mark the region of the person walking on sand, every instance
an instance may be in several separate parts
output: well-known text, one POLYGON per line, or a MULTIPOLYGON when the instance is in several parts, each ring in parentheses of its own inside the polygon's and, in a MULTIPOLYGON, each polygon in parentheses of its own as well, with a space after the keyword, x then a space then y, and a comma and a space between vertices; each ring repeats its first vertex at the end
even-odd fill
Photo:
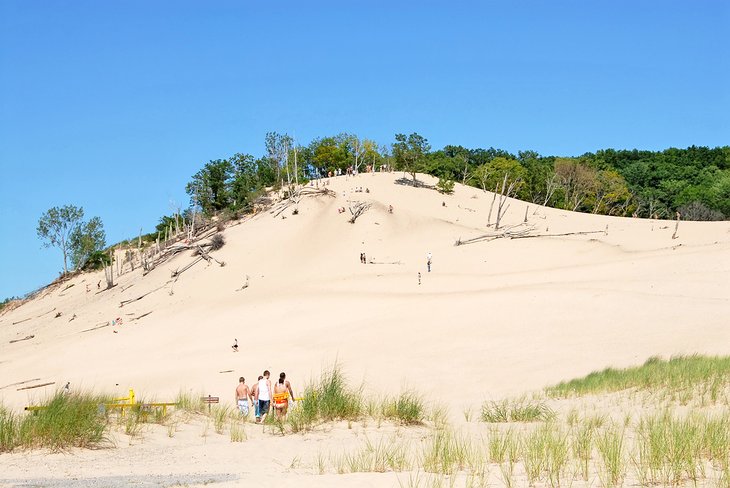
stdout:
POLYGON ((433 253, 429 252, 427 254, 427 271, 430 272, 431 272, 432 254, 433 253))
POLYGON ((239 380, 239 384, 236 389, 235 394, 236 398, 236 402, 240 412, 243 417, 247 417, 249 413, 249 400, 252 396, 250 391, 248 385, 245 384, 245 378, 240 376, 239 380))
POLYGON ((272 391, 270 379, 270 372, 266 369, 263 373, 263 378, 258 383, 258 387, 257 391, 258 397, 259 416, 257 417, 256 422, 259 423, 263 421, 268 413, 270 408, 271 396, 271 391, 272 391))
POLYGON ((294 399, 294 395, 290 383, 286 378, 286 374, 281 371, 278 382, 274 386, 274 393, 273 397, 274 401, 274 407, 277 419, 281 419, 286 416, 289 404, 294 399))
POLYGON ((264 376, 259 375, 257 380, 251 388, 250 395, 254 406, 255 412, 255 417, 258 419, 260 416, 260 412, 258 402, 258 383, 264 376))
POLYGON ((233 352, 238 352, 239 348, 237 339, 234 339, 234 345, 233 343, 232 348, 233 352))

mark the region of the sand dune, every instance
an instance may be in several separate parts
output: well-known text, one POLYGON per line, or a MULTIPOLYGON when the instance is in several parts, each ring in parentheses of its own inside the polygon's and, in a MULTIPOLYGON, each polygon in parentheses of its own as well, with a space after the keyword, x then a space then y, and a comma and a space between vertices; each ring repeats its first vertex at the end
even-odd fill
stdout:
MULTIPOLYGON (((639 364, 651 356, 695 353, 730 354, 730 281, 730 222, 680 222, 677 239, 672 239, 674 222, 578 214, 529 204, 528 223, 543 234, 597 231, 593 234, 481 242, 456 247, 453 243, 493 231, 485 227, 492 194, 458 185, 453 195, 395 184, 401 174, 370 174, 330 179, 329 187, 337 196, 303 199, 297 216, 288 211, 276 218, 266 211, 224 231, 227 244, 213 255, 227 266, 198 264, 169 285, 170 271, 193 261, 188 252, 143 277, 140 270, 123 274, 114 289, 96 294, 103 273, 82 275, 28 303, 0 317, 0 387, 38 377, 56 385, 22 392, 13 387, 0 389, 0 400, 12 408, 21 408, 69 381, 75 387, 122 393, 131 387, 148 397, 169 400, 181 389, 232 398, 238 375, 252 379, 263 370, 286 371, 296 390, 324 367, 338 360, 353 382, 364 382, 368 391, 381 395, 409 387, 457 412, 478 406, 482 401, 530 391, 604 367, 639 364), (351 199, 372 202, 372 207, 352 225, 337 210, 351 199), (122 316, 124 325, 81 332, 122 316), (120 302, 159 288, 156 292, 120 308, 120 302), (426 272, 426 253, 433 253, 433 272, 426 272), (378 264, 359 264, 360 251, 378 264), (241 352, 231 353, 233 338, 240 340, 241 352), (248 275, 250 287, 237 292, 248 275), (9 344, 31 334, 34 339, 9 344)), ((514 200, 505 219, 506 226, 522 223, 527 203, 514 200)), ((419 176, 425 183, 436 183, 431 177, 419 176)))

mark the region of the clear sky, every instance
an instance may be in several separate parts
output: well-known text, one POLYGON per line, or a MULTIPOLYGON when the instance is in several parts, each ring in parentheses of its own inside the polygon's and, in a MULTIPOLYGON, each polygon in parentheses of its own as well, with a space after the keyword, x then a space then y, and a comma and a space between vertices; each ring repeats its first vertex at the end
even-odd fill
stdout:
POLYGON ((730 1, 586 1, 315 1, 124 1, 0 0, 0 298, 23 294, 55 278, 63 267, 60 250, 42 248, 35 231, 39 216, 50 207, 69 203, 84 207, 87 217, 101 216, 110 243, 153 229, 159 217, 188 202, 184 185, 206 161, 242 152, 262 155, 265 132, 273 130, 293 134, 299 143, 345 131, 389 144, 396 132, 419 132, 437 149, 447 144, 535 150, 544 155, 575 155, 603 148, 660 149, 693 145, 716 146, 730 144, 730 1))

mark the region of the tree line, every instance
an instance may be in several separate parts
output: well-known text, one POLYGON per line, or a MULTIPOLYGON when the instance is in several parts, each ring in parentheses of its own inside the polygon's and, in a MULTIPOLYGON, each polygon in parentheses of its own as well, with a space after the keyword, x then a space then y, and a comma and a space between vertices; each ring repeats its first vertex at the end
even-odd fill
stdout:
POLYGON ((533 151, 519 151, 515 154, 499 149, 473 149, 452 145, 433 151, 426 138, 418 134, 397 134, 390 145, 378 145, 375 141, 344 133, 315 139, 307 145, 298 145, 289 135, 272 132, 266 135, 265 154, 257 158, 249 154, 237 153, 229 158, 209 161, 194 175, 185 188, 193 205, 209 216, 225 211, 239 212, 250 209, 254 200, 268 190, 348 171, 398 170, 409 174, 412 184, 418 184, 416 173, 426 173, 439 178, 438 190, 449 192, 455 181, 494 192, 507 174, 508 184, 515 183, 516 197, 537 204, 575 211, 609 215, 660 218, 673 218, 678 211, 684 220, 722 220, 730 218, 730 146, 710 148, 693 146, 685 149, 672 148, 661 151, 649 151, 605 149, 575 157, 545 156, 533 151))
MULTIPOLYGON (((228 213, 234 216, 251 210, 256 199, 272 190, 291 190, 298 184, 337 174, 371 171, 403 171, 412 185, 419 185, 417 173, 426 173, 439 178, 436 190, 451 193, 455 181, 497 193, 501 185, 510 185, 516 197, 537 204, 575 211, 609 215, 660 218, 673 218, 678 212, 683 220, 722 220, 730 218, 730 146, 712 148, 693 146, 683 149, 671 148, 661 151, 650 151, 605 149, 575 157, 545 156, 529 150, 513 153, 491 147, 487 149, 449 145, 434 151, 425 137, 418 134, 396 134, 392 144, 380 145, 373 140, 346 133, 313 139, 308 145, 298 145, 290 135, 271 132, 265 136, 265 154, 259 157, 243 153, 207 162, 192 177, 185 189, 190 198, 190 209, 160 218, 154 232, 140 237, 140 241, 152 241, 179 232, 180 228, 198 218, 228 213)), ((73 270, 102 267, 112 259, 104 249, 106 245, 103 224, 99 216, 84 221, 84 209, 72 205, 50 208, 39 219, 37 232, 44 245, 56 247, 62 251, 65 274, 69 271, 69 260, 73 270)))

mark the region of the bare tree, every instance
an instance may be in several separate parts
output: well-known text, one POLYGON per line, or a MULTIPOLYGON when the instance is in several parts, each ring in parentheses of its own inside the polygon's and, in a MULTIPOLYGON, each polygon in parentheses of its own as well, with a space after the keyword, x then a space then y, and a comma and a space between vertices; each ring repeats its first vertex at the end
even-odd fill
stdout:
POLYGON ((113 250, 110 250, 109 255, 110 259, 108 264, 104 266, 105 277, 107 285, 107 289, 111 289, 114 285, 114 255, 113 250))
POLYGON ((515 195, 517 187, 521 181, 519 178, 512 181, 507 185, 509 174, 505 173, 502 183, 501 189, 497 195, 497 211, 495 225, 495 229, 499 229, 501 221, 509 208, 508 200, 515 195))
POLYGON ((365 202, 357 201, 355 202, 351 202, 348 204, 348 208, 351 214, 351 219, 350 217, 349 222, 354 224, 357 218, 370 208, 371 204, 365 202))

